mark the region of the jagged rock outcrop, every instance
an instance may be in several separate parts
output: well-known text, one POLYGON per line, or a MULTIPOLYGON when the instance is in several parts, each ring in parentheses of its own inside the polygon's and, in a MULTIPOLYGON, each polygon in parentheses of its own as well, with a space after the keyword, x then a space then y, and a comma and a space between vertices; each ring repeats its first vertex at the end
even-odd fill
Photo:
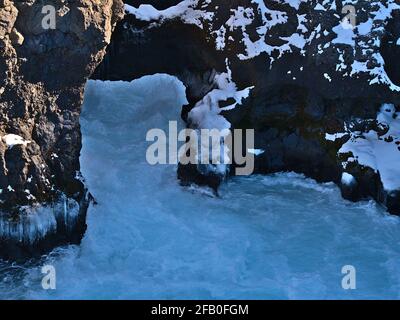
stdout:
MULTIPOLYGON (((217 106, 209 106, 210 113, 226 118, 233 128, 255 128, 256 148, 265 151, 256 157, 256 173, 270 173, 280 171, 293 171, 305 174, 322 182, 333 181, 340 186, 344 197, 355 201, 372 197, 386 206, 391 213, 400 214, 400 173, 398 167, 400 160, 399 108, 400 104, 400 76, 396 57, 400 47, 400 2, 396 0, 349 1, 333 0, 292 1, 284 0, 186 0, 165 2, 153 0, 141 1, 127 0, 129 13, 117 29, 104 62, 95 73, 95 78, 131 80, 147 74, 162 72, 177 75, 186 85, 190 105, 183 110, 183 117, 191 127, 208 127, 205 123, 200 124, 191 110, 203 106, 206 97, 219 87, 215 80, 217 75, 229 74, 238 91, 251 88, 250 95, 234 108, 224 108, 233 104, 232 98, 220 101, 217 106)), ((179 168, 179 176, 186 184, 191 181, 216 187, 224 177, 220 175, 205 174, 193 166, 179 168)))
POLYGON ((33 0, 22 1, 0 0, 0 257, 7 258, 10 252, 15 256, 42 252, 56 245, 71 242, 78 243, 85 229, 85 218, 87 203, 85 188, 79 177, 79 159, 81 140, 79 117, 85 83, 102 59, 116 23, 124 16, 123 3, 119 0, 78 0, 74 1, 56 0, 39 1, 33 0), (45 18, 52 18, 51 11, 42 9, 49 5, 55 9, 55 25, 43 24, 45 18))

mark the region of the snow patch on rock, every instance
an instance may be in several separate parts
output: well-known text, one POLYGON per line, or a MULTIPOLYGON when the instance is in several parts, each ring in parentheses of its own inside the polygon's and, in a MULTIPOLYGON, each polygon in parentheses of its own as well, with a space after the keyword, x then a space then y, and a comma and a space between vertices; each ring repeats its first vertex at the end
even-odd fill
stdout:
POLYGON ((26 146, 32 141, 24 140, 21 136, 13 134, 8 134, 6 135, 5 135, 1 138, 2 140, 7 146, 10 149, 17 145, 22 145, 26 146))
POLYGON ((261 149, 248 149, 248 151, 247 149, 248 153, 255 154, 253 155, 257 156, 261 155, 265 153, 265 150, 261 149))
POLYGON ((190 122, 195 125, 196 128, 207 129, 216 129, 221 130, 226 129, 230 129, 231 125, 220 113, 226 110, 233 110, 237 105, 241 104, 243 99, 247 98, 254 87, 249 87, 239 91, 236 85, 232 80, 232 76, 229 67, 227 72, 216 75, 214 81, 217 88, 209 92, 201 101, 200 100, 190 112, 189 117, 190 122), (233 104, 220 108, 219 106, 219 102, 227 100, 231 98, 235 101, 233 104))
MULTIPOLYGON (((250 91, 255 87, 249 87, 242 90, 238 90, 237 86, 232 80, 232 75, 227 60, 227 72, 216 75, 214 80, 216 88, 211 91, 200 101, 195 105, 193 109, 189 112, 188 117, 189 122, 193 128, 198 130, 205 129, 211 130, 216 129, 220 131, 224 138, 228 136, 231 125, 229 121, 225 117, 221 115, 221 112, 225 110, 232 110, 242 103, 243 99, 249 97, 250 91), (219 102, 228 100, 229 99, 233 99, 234 103, 224 107, 219 107, 219 102)), ((229 162, 229 146, 226 145, 224 139, 221 140, 221 149, 223 153, 220 160, 221 164, 216 165, 210 164, 206 166, 206 171, 224 175, 229 171, 229 165, 225 164, 229 162)))
POLYGON ((210 0, 184 0, 176 5, 164 10, 158 10, 147 4, 143 4, 136 8, 126 5, 126 11, 141 20, 158 24, 169 19, 181 19, 184 23, 193 24, 209 32, 210 41, 215 41, 216 50, 226 50, 228 41, 234 41, 242 44, 244 48, 241 52, 236 52, 238 59, 247 60, 266 54, 269 60, 266 64, 266 68, 271 67, 274 62, 285 54, 295 52, 301 55, 307 55, 324 54, 326 50, 334 48, 337 52, 338 59, 336 71, 342 77, 358 77, 362 74, 366 74, 370 85, 381 84, 386 85, 393 91, 400 91, 400 87, 392 82, 385 70, 385 61, 379 53, 381 45, 381 39, 385 32, 385 26, 391 17, 394 10, 400 9, 400 5, 394 0, 381 1, 373 0, 365 3, 349 0, 343 1, 343 5, 358 4, 360 10, 364 10, 368 15, 365 21, 353 26, 340 15, 336 6, 336 2, 332 0, 322 0, 316 1, 313 11, 305 14, 299 14, 301 4, 306 0, 275 0, 276 3, 289 5, 297 11, 296 15, 281 6, 282 9, 271 9, 271 3, 260 0, 249 0, 247 5, 237 5, 233 3, 228 6, 217 6, 210 0), (273 29, 280 25, 285 25, 283 29, 293 29, 293 34, 280 36, 273 29), (292 28, 293 20, 297 18, 297 28, 292 28), (278 44, 272 45, 270 39, 279 40, 278 44), (228 9, 230 12, 221 12, 228 9))
POLYGON ((325 135, 325 139, 329 141, 335 141, 339 139, 340 139, 348 134, 349 133, 340 133, 330 134, 326 133, 325 135))
POLYGON ((379 172, 383 186, 386 191, 391 191, 400 190, 400 112, 396 112, 395 107, 390 104, 384 104, 381 109, 377 117, 378 123, 388 127, 387 133, 380 136, 376 131, 372 130, 368 132, 350 132, 350 139, 339 149, 339 154, 351 153, 353 156, 348 159, 343 165, 345 168, 349 162, 357 162, 361 165, 369 167, 378 172, 379 172))
POLYGON ((134 15, 138 19, 144 21, 155 21, 161 23, 166 20, 172 19, 179 18, 186 23, 195 25, 201 28, 203 27, 203 20, 210 20, 213 16, 213 12, 208 12, 201 10, 195 9, 195 8, 199 1, 197 0, 184 0, 176 5, 163 10, 159 10, 148 4, 143 4, 136 8, 125 3, 125 11, 130 14, 134 15))
POLYGON ((346 172, 343 172, 341 180, 341 182, 343 185, 350 186, 354 185, 356 182, 356 180, 353 175, 350 174, 346 172))

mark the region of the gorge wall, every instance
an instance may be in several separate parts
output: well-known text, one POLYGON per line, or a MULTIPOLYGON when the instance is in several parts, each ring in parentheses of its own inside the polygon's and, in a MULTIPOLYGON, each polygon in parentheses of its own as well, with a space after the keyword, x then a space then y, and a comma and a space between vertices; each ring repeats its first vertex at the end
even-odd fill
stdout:
POLYGON ((41 253, 56 245, 67 243, 79 243, 85 229, 85 218, 88 201, 85 188, 79 176, 79 159, 81 144, 79 117, 85 83, 97 65, 101 62, 115 25, 124 16, 123 3, 117 0, 38 1, 34 0, 22 1, 0 0, 0 7, 0 207, 0 257, 21 256, 30 256, 41 253), (48 21, 43 22, 50 13, 43 9, 46 4, 55 9, 55 26, 47 29, 48 21))

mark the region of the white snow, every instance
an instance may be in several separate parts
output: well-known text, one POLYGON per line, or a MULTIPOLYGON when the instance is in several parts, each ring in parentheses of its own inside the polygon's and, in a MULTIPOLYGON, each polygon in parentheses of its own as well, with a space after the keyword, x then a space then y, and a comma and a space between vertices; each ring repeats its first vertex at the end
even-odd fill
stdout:
POLYGON ((299 9, 300 5, 302 2, 306 2, 308 0, 284 0, 280 2, 282 2, 288 3, 288 4, 297 10, 299 9))
POLYGON ((325 135, 325 139, 329 141, 335 141, 343 137, 349 133, 340 133, 330 134, 326 133, 325 135))
POLYGON ((371 32, 373 25, 373 19, 371 18, 370 17, 367 21, 362 23, 357 26, 358 34, 361 35, 367 35, 371 32))
MULTIPOLYGON (((228 72, 216 75, 214 81, 217 88, 210 92, 200 101, 199 101, 189 113, 188 118, 193 128, 198 130, 205 129, 216 129, 223 133, 225 129, 230 129, 231 125, 227 119, 219 113, 225 110, 232 110, 238 105, 242 103, 243 99, 248 97, 253 87, 249 87, 242 90, 238 90, 237 86, 232 80, 231 75, 231 71, 229 68, 228 61, 226 61, 228 72), (225 101, 230 98, 233 98, 235 102, 233 104, 220 108, 218 103, 221 101, 225 101)), ((215 165, 211 164, 204 166, 208 172, 216 172, 223 175, 227 174, 229 170, 229 154, 230 150, 223 139, 221 142, 221 149, 223 153, 220 160, 221 164, 215 165)))
POLYGON ((328 80, 330 83, 332 81, 331 77, 328 75, 330 74, 324 73, 324 78, 328 80))
MULTIPOLYGON (((290 35, 279 37, 284 43, 280 45, 271 45, 266 43, 271 29, 278 25, 288 23, 288 16, 286 12, 272 9, 261 0, 250 0, 254 7, 232 6, 229 13, 225 13, 221 16, 229 14, 225 21, 219 21, 213 14, 221 9, 213 5, 212 1, 184 0, 175 5, 164 10, 158 10, 147 4, 142 4, 137 8, 127 5, 125 7, 126 11, 142 20, 152 22, 156 25, 170 19, 180 19, 186 23, 195 25, 210 32, 210 38, 214 41, 217 51, 226 49, 227 41, 236 41, 242 43, 245 51, 238 53, 238 59, 245 60, 254 58, 264 53, 269 57, 268 67, 271 68, 273 63, 285 54, 297 51, 299 55, 304 55, 308 47, 316 39, 320 39, 323 34, 326 39, 330 39, 328 30, 322 30, 321 23, 311 31, 307 26, 307 14, 297 13, 297 30, 290 35), (249 36, 249 25, 256 28, 256 35, 249 36), (277 57, 272 57, 272 52, 278 52, 277 57)), ((379 83, 387 85, 392 91, 400 91, 400 86, 395 85, 385 72, 385 60, 377 53, 379 49, 384 26, 392 15, 393 11, 400 8, 395 0, 381 1, 371 0, 371 7, 374 11, 367 12, 368 16, 366 21, 354 26, 347 20, 342 21, 343 17, 338 13, 335 1, 325 0, 316 4, 314 10, 318 12, 319 19, 332 17, 337 20, 337 24, 332 31, 336 36, 332 41, 322 42, 318 45, 318 54, 323 54, 328 47, 335 46, 339 53, 339 60, 336 65, 336 72, 340 72, 343 77, 358 77, 359 72, 369 74, 368 80, 371 85, 379 83), (350 46, 353 50, 345 50, 342 46, 350 46), (371 52, 375 53, 371 59, 371 52), (368 65, 374 66, 371 70, 368 65), (372 62, 367 64, 366 60, 372 62)), ((275 0, 287 4, 299 11, 300 4, 306 0, 275 0)), ((345 0, 342 5, 356 5, 357 1, 345 0)))
POLYGON ((145 21, 155 21, 161 23, 166 20, 178 18, 185 22, 189 24, 193 24, 201 28, 203 27, 203 21, 212 19, 214 13, 194 9, 198 2, 198 0, 184 0, 174 6, 168 8, 164 10, 159 10, 148 4, 142 4, 137 8, 131 6, 125 3, 125 10, 130 14, 134 15, 137 19, 145 21))
POLYGON ((337 36, 336 38, 332 40, 332 43, 337 44, 345 44, 349 45, 353 47, 355 46, 355 41, 354 39, 355 35, 353 29, 353 27, 349 22, 345 21, 346 22, 342 22, 338 25, 332 29, 336 34, 337 36))
POLYGON ((195 124, 197 128, 206 129, 216 129, 221 130, 226 129, 230 129, 231 125, 220 113, 225 110, 232 110, 246 98, 248 97, 253 87, 249 87, 242 90, 238 90, 235 83, 231 80, 230 70, 229 72, 216 75, 215 80, 217 88, 208 93, 203 99, 196 104, 194 108, 190 111, 189 116, 191 123, 195 124), (231 105, 220 108, 218 102, 228 100, 226 99, 232 98, 236 101, 231 105))
POLYGON ((264 151, 266 150, 260 149, 248 149, 248 152, 255 155, 256 156, 258 156, 266 152, 264 151))
POLYGON ((225 48, 226 44, 225 40, 226 34, 226 29, 224 26, 220 26, 222 27, 218 30, 214 32, 214 33, 216 37, 216 49, 218 50, 222 50, 225 48))
POLYGON ((384 68, 385 64, 383 57, 378 52, 372 55, 374 60, 379 65, 371 69, 368 66, 368 62, 362 62, 355 60, 351 67, 352 69, 351 76, 361 73, 370 73, 371 79, 369 82, 371 85, 376 83, 387 84, 391 90, 396 91, 400 91, 400 86, 395 85, 392 81, 388 76, 384 68))
POLYGON ((26 146, 32 141, 25 140, 20 136, 19 135, 11 134, 7 134, 2 137, 2 140, 8 147, 10 149, 17 145, 22 145, 26 146))
POLYGON ((352 162, 356 161, 360 164, 371 168, 380 173, 381 180, 384 188, 386 191, 400 190, 400 114, 399 112, 396 113, 393 105, 388 104, 384 104, 380 112, 377 117, 378 122, 389 126, 389 131, 384 135, 379 138, 378 133, 372 130, 366 133, 361 133, 357 132, 351 133, 351 137, 349 141, 344 144, 339 151, 340 154, 351 152, 354 156, 347 161, 352 162), (393 141, 384 141, 392 138, 393 141))
POLYGON ((356 183, 356 180, 353 175, 350 174, 346 172, 343 172, 341 180, 341 183, 345 185, 350 186, 356 183))

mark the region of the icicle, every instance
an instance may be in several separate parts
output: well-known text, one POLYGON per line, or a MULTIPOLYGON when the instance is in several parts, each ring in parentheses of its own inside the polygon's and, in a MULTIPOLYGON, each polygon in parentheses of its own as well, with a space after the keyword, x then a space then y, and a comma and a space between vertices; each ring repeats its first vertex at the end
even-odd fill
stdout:
POLYGON ((0 238, 5 239, 10 239, 21 242, 28 243, 32 243, 45 237, 49 234, 56 232, 58 223, 63 223, 67 228, 72 229, 77 220, 79 213, 79 204, 74 200, 62 195, 59 201, 52 206, 21 207, 18 219, 15 221, 7 214, 0 212, 0 238))

